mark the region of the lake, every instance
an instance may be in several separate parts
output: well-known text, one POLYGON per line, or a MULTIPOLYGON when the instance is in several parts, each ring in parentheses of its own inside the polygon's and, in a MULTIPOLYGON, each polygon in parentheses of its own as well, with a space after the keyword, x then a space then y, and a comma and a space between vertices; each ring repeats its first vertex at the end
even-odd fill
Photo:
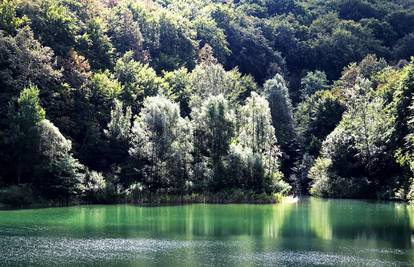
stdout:
POLYGON ((414 228, 414 208, 401 203, 356 201, 352 200, 325 200, 310 198, 296 202, 273 205, 214 205, 200 204, 177 206, 145 207, 132 205, 84 206, 6 211, 0 211, 0 266, 224 266, 414 266, 413 232, 414 228))

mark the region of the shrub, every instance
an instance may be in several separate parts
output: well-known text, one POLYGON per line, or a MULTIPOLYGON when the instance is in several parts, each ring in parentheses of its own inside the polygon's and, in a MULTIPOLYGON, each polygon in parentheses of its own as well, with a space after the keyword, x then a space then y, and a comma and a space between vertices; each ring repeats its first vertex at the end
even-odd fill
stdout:
POLYGON ((34 202, 34 197, 32 189, 29 185, 14 185, 0 190, 0 203, 2 203, 6 205, 6 206, 17 207, 22 207, 30 205, 34 202))
POLYGON ((102 174, 95 171, 88 171, 84 182, 84 197, 86 201, 94 203, 101 203, 106 201, 107 199, 107 185, 105 180, 102 174))

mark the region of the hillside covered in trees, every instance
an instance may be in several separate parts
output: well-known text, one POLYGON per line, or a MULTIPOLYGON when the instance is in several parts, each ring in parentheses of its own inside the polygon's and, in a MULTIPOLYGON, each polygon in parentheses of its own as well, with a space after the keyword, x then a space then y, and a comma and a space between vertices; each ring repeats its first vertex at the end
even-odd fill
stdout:
POLYGON ((143 201, 155 195, 175 199, 204 197, 208 201, 274 201, 276 196, 292 194, 327 197, 414 200, 414 58, 414 3, 406 0, 228 0, 3 0, 0 4, 0 203, 22 205, 45 201, 58 202, 81 201, 101 203, 124 200, 143 201))

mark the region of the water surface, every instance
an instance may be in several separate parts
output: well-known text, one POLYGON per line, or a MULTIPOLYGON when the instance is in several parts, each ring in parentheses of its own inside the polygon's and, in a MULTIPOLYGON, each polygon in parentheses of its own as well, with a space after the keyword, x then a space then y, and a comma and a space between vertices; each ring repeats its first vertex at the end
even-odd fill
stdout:
POLYGON ((402 203, 377 203, 347 200, 323 200, 311 198, 294 203, 271 205, 206 205, 202 204, 178 206, 148 207, 129 205, 86 206, 7 211, 0 211, 0 266, 6 266, 414 266, 414 254, 412 233, 414 229, 414 209, 402 203))

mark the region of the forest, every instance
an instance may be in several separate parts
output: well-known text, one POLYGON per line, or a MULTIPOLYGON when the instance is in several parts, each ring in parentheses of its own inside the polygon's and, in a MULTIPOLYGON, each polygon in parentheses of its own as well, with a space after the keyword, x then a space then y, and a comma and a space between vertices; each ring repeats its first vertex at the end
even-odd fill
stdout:
POLYGON ((0 4, 0 203, 17 206, 39 203, 95 203, 182 201, 231 202, 274 202, 286 195, 310 195, 327 198, 354 198, 414 201, 414 57, 414 2, 405 0, 13 0, 2 0, 0 4))

